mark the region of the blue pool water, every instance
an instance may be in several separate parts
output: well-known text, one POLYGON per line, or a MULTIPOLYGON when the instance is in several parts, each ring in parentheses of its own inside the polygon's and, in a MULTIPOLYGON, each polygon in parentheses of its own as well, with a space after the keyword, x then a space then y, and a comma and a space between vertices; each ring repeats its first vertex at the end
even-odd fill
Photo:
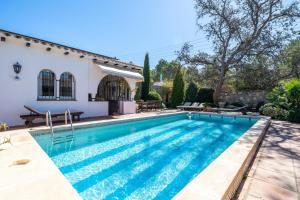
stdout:
MULTIPOLYGON (((194 114, 190 120, 186 114, 167 116, 103 126, 75 130, 75 139, 71 142, 51 145, 51 134, 33 136, 61 171, 83 198, 87 200, 110 199, 169 199, 173 197, 185 186, 256 122, 254 119, 215 116, 217 117, 194 114)), ((70 131, 54 133, 61 136, 70 135, 70 131)))

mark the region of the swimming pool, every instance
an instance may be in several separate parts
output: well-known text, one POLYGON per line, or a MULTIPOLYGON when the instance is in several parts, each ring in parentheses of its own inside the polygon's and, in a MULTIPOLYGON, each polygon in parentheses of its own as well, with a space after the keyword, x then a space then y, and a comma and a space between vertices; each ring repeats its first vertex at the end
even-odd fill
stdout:
MULTIPOLYGON (((76 129, 74 133, 74 141, 52 145, 51 134, 45 134, 33 135, 36 140, 82 197, 84 199, 169 199, 173 197, 244 133, 255 123, 258 119, 192 114, 191 119, 185 114, 170 115, 138 120, 129 121, 87 128, 76 129)), ((70 135, 71 131, 55 132, 55 135, 64 136, 70 135)))

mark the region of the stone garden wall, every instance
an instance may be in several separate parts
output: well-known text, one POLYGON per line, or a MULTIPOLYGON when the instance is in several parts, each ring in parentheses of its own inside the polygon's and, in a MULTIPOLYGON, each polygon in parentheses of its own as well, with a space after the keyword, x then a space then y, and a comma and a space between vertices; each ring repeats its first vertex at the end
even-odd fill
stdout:
POLYGON ((239 91, 241 92, 229 93, 223 93, 221 96, 222 101, 226 102, 230 104, 231 103, 237 102, 241 102, 248 105, 255 105, 260 102, 262 101, 266 102, 266 98, 267 92, 265 91, 239 91))

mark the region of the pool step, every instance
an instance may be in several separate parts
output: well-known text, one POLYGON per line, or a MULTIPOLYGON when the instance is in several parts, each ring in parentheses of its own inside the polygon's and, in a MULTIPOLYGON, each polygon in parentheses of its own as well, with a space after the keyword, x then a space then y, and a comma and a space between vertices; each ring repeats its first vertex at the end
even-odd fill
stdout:
POLYGON ((53 145, 64 143, 70 142, 74 140, 74 137, 72 133, 71 135, 63 136, 55 136, 53 139, 53 145))

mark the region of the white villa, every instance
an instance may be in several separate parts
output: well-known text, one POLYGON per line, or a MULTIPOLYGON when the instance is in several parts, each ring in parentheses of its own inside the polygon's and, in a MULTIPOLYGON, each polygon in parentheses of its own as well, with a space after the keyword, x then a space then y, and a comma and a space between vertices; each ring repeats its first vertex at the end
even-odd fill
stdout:
POLYGON ((24 108, 24 105, 32 107, 40 111, 45 112, 49 110, 53 112, 63 111, 67 109, 75 110, 84 112, 82 117, 106 116, 113 113, 127 114, 136 112, 136 105, 133 99, 135 94, 136 83, 142 81, 144 77, 140 74, 142 67, 129 63, 123 62, 115 58, 102 55, 70 47, 4 30, 0 30, 0 83, 1 87, 0 92, 0 121, 5 122, 12 126, 24 124, 24 120, 20 118, 20 114, 29 114, 29 111, 24 108))

